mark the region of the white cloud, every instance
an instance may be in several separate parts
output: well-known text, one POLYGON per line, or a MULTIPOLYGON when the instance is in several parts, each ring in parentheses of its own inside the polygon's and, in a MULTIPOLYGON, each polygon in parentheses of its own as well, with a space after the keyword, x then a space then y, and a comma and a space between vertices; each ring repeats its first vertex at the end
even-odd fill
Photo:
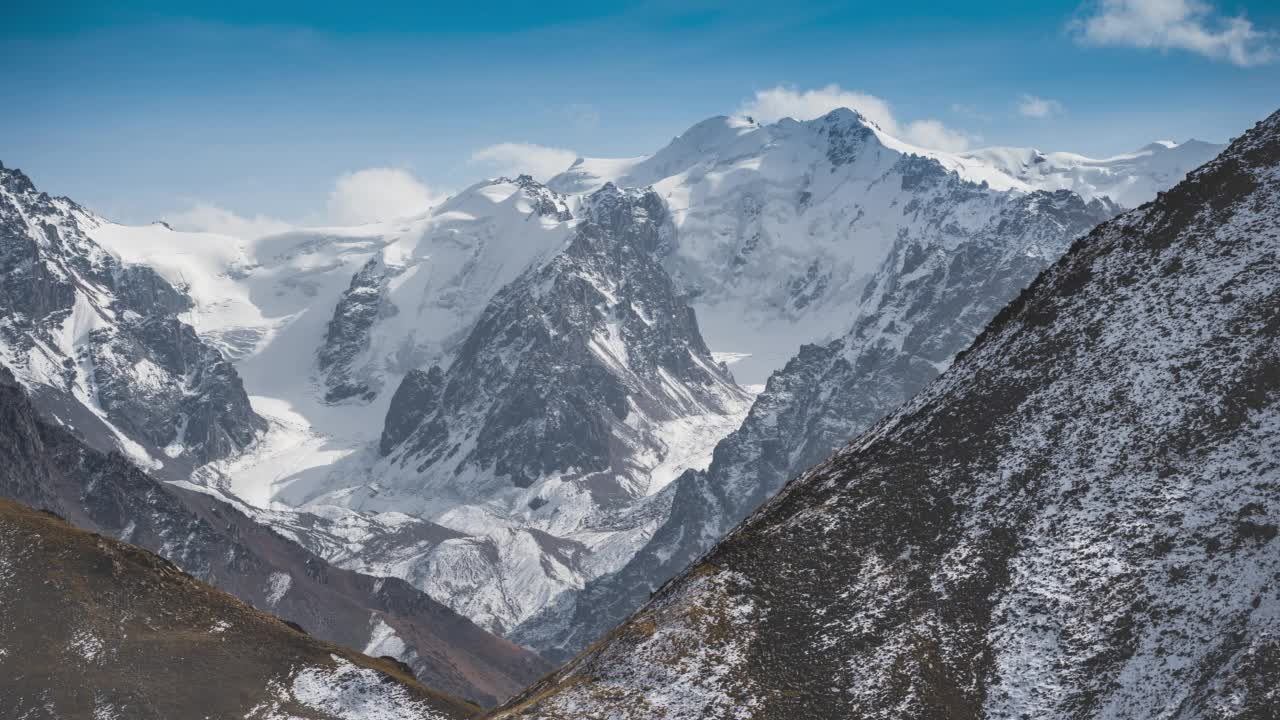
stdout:
POLYGON ((1259 30, 1242 15, 1233 17, 1221 16, 1210 3, 1199 0, 1099 0, 1096 5, 1087 5, 1082 8, 1087 14, 1071 25, 1082 43, 1103 46, 1125 46, 1166 50, 1184 50, 1243 66, 1250 66, 1271 62, 1278 56, 1271 43, 1274 33, 1259 30))
POLYGON ((740 107, 736 114, 749 116, 759 122, 768 123, 787 117, 799 120, 810 120, 821 116, 836 108, 846 107, 857 111, 889 135, 922 147, 953 152, 965 149, 975 140, 969 134, 949 128, 939 121, 930 119, 901 123, 895 117, 888 102, 876 96, 860 92, 845 90, 833 84, 822 88, 802 91, 782 86, 756 92, 753 99, 740 107))
POLYGON ((1062 104, 1055 100, 1042 98, 1028 94, 1023 94, 1019 97, 1018 108, 1020 115, 1032 118, 1043 119, 1060 113, 1064 110, 1062 104))
POLYGON ((176 230, 216 233, 244 239, 252 239, 290 230, 293 226, 280 220, 262 215, 243 217, 231 211, 213 204, 204 202, 195 202, 187 210, 165 215, 163 219, 176 230))
POLYGON ((330 224, 339 225, 355 225, 417 214, 444 200, 446 196, 422 184, 406 171, 390 168, 371 168, 338 176, 329 195, 324 212, 311 213, 294 224, 267 215, 243 216, 214 204, 202 201, 194 202, 186 210, 165 215, 163 219, 176 230, 217 233, 245 239, 251 239, 288 231, 302 225, 330 224))
POLYGON ((486 167, 495 175, 513 178, 521 174, 528 174, 539 180, 546 180, 555 175, 568 169, 578 157, 577 153, 571 150, 528 143, 514 143, 508 142, 485 147, 473 153, 470 159, 472 163, 486 167))
POLYGON ((445 199, 445 194, 436 191, 423 184, 406 171, 392 168, 370 168, 339 176, 328 198, 326 208, 329 221, 342 225, 352 225, 392 219, 422 212, 445 199))

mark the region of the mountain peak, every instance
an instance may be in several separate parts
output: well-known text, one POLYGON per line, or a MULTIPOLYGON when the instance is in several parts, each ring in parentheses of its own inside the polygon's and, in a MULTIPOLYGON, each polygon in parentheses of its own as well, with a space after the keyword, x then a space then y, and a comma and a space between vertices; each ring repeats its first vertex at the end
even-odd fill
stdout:
POLYGON ((17 168, 8 168, 0 164, 0 186, 12 192, 22 194, 32 194, 36 192, 36 188, 30 178, 21 170, 17 168))
POLYGON ((841 106, 831 110, 818 119, 823 125, 860 125, 883 132, 883 129, 859 112, 850 108, 841 106))

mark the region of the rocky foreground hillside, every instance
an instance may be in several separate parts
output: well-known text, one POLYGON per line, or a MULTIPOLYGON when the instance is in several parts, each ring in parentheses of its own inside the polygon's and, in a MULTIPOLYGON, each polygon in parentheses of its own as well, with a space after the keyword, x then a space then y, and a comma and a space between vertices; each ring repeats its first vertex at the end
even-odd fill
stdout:
POLYGON ((213 718, 347 720, 438 720, 469 717, 479 708, 422 687, 405 667, 392 660, 374 658, 321 641, 190 577, 166 560, 140 548, 77 529, 49 514, 0 498, 0 678, 0 705, 6 717, 23 718, 166 720, 173 718, 213 718))
POLYGON ((601 643, 494 714, 530 718, 685 718, 1272 717, 1280 699, 1280 202, 1280 116, 1277 112, 1157 200, 1095 229, 1000 313, 945 375, 833 457, 797 478, 601 643))
MULTIPOLYGON (((550 669, 544 661, 510 643, 494 637, 400 579, 374 577, 334 567, 214 495, 154 480, 119 454, 94 451, 66 429, 44 422, 27 396, 4 367, 0 365, 0 496, 52 511, 80 526, 152 549, 196 577, 229 592, 259 608, 299 624, 315 636, 372 654, 394 656, 431 687, 490 705, 514 693, 550 669)), ((290 516, 295 523, 307 516, 290 516)))

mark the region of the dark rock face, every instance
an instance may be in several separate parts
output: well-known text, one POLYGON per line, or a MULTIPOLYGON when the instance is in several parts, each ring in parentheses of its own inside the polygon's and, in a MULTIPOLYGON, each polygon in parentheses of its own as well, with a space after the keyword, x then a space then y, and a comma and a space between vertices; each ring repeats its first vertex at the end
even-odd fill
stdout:
MULTIPOLYGON (((1116 213, 1115 206, 1097 201, 1086 203, 1072 192, 1037 192, 1016 199, 971 239, 925 245, 915 238, 900 238, 865 290, 859 320, 847 335, 825 346, 806 346, 771 378, 741 427, 719 444, 706 472, 687 472, 674 483, 671 515, 646 546, 619 572, 591 582, 573 602, 563 602, 518 628, 511 636, 551 657, 565 658, 601 636, 641 605, 655 589, 703 554, 731 528, 780 489, 788 479, 816 463, 906 401, 935 378, 996 313, 1079 236, 1116 213)), ((921 172, 939 169, 936 163, 925 163, 921 172)), ((944 172, 933 181, 948 181, 944 172)))
POLYGON ((681 299, 659 261, 673 233, 663 202, 653 191, 621 190, 609 184, 585 200, 586 218, 565 250, 547 263, 530 269, 496 295, 460 348, 447 372, 411 373, 397 392, 386 421, 382 450, 396 464, 425 472, 459 474, 463 468, 486 469, 520 487, 527 487, 542 476, 573 471, 585 475, 620 467, 627 456, 645 443, 643 424, 697 412, 722 409, 725 396, 740 393, 726 372, 711 359, 691 310, 681 299), (671 385, 687 388, 687 393, 672 394, 671 385), (628 419, 637 411, 644 420, 628 419))
POLYGON ((89 448, 65 429, 45 423, 10 373, 0 365, 0 495, 55 512, 79 526, 152 549, 202 581, 210 583, 255 606, 297 622, 316 637, 359 649, 372 646, 379 633, 398 635, 406 651, 400 656, 430 686, 491 705, 549 669, 543 660, 489 634, 399 579, 377 578, 336 568, 229 504, 204 493, 187 490, 149 478, 117 453, 104 454, 89 448))
POLYGON ((0 628, 5 642, 0 658, 0 703, 7 717, 53 717, 80 720, 121 717, 149 720, 204 717, 278 717, 282 705, 293 716, 332 720, 352 717, 351 709, 373 705, 394 716, 438 720, 472 717, 478 707, 422 686, 400 665, 326 643, 298 631, 296 625, 270 616, 192 578, 165 559, 137 547, 75 528, 61 520, 6 499, 0 499, 0 628))
POLYGON ((387 270, 377 257, 368 261, 354 276, 348 289, 343 293, 329 323, 324 342, 318 352, 319 367, 328 389, 324 398, 329 402, 336 402, 355 397, 367 401, 376 396, 377 390, 368 379, 356 377, 352 365, 366 347, 370 331, 380 315, 395 313, 395 306, 386 301, 385 292, 389 278, 387 270))
POLYGON ((190 467, 229 456, 251 443, 267 424, 253 412, 238 375, 218 350, 201 340, 177 315, 191 309, 191 300, 149 267, 123 266, 88 237, 86 228, 102 221, 69 200, 39 193, 22 172, 0 169, 0 272, 6 280, 0 291, 0 351, 27 386, 39 389, 36 398, 46 413, 83 428, 84 436, 103 450, 120 446, 119 432, 153 458, 164 462, 166 472, 180 476, 190 467))
POLYGON ((853 161, 863 147, 875 137, 873 130, 867 125, 867 121, 861 114, 845 109, 839 109, 829 113, 821 119, 823 131, 827 138, 827 158, 833 169, 853 161))
POLYGON ((824 463, 795 479, 609 638, 496 714, 501 717, 651 717, 661 708, 673 717, 1062 718, 1115 716, 1201 718, 1270 717, 1280 699, 1280 593, 1280 259, 1280 117, 1276 113, 1159 199, 1095 229, 999 313, 940 379, 824 463))
POLYGON ((380 441, 380 453, 385 456, 389 454, 423 424, 424 419, 435 416, 440 407, 440 402, 444 389, 445 376, 439 366, 433 366, 426 372, 416 369, 409 371, 393 395, 380 441))

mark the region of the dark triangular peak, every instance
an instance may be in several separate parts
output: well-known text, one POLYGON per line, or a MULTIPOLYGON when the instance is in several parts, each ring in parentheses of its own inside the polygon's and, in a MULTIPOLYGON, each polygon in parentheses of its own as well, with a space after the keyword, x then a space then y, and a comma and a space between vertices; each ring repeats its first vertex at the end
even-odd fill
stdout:
POLYGON ((417 494, 423 481, 436 484, 443 478, 474 478, 454 483, 456 492, 475 494, 492 480, 525 488, 556 475, 580 478, 595 474, 594 487, 639 481, 618 479, 631 473, 629 458, 652 442, 652 424, 687 414, 722 411, 728 403, 745 397, 708 351, 693 315, 661 265, 660 252, 670 246, 674 232, 664 204, 652 190, 622 189, 609 184, 582 200, 582 221, 565 249, 546 263, 532 268, 494 296, 444 375, 413 373, 397 398, 419 397, 419 403, 392 401, 381 448, 395 466, 409 471, 401 480, 390 474, 385 481, 417 494))
POLYGON ((523 718, 610 717, 897 718, 1270 717, 1280 682, 1280 438, 1280 119, 1277 113, 1238 139, 1224 153, 1158 199, 1092 231, 1005 309, 951 369, 912 400, 823 463, 802 474, 602 642, 496 714, 523 718))

